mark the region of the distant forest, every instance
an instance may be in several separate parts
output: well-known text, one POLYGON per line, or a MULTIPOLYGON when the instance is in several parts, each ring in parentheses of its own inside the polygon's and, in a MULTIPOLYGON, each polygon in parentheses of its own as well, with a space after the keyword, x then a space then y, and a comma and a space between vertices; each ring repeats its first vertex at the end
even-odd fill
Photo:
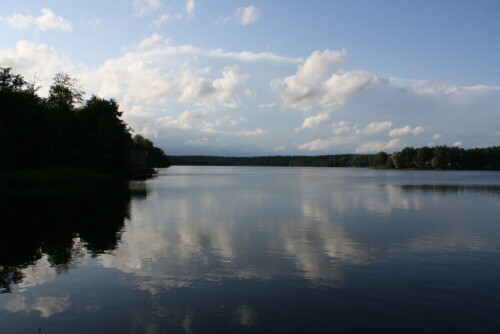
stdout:
POLYGON ((302 167, 365 167, 395 169, 441 169, 464 170, 500 170, 500 146, 484 148, 464 149, 456 147, 438 146, 432 148, 426 147, 417 148, 407 147, 400 151, 389 154, 385 152, 380 152, 376 154, 351 154, 308 156, 275 156, 241 157, 193 156, 170 156, 171 165, 234 166, 279 166, 302 167))
POLYGON ((28 83, 22 76, 14 74, 11 68, 0 68, 0 167, 2 171, 32 170, 66 168, 84 169, 121 177, 129 172, 131 150, 147 150, 150 166, 158 167, 169 167, 169 160, 162 150, 154 146, 151 141, 139 135, 132 136, 132 130, 121 118, 122 114, 116 101, 112 99, 103 99, 93 94, 88 100, 83 100, 84 92, 79 88, 77 80, 64 73, 57 73, 50 88, 48 97, 44 98, 36 94, 39 88, 36 83, 28 83))

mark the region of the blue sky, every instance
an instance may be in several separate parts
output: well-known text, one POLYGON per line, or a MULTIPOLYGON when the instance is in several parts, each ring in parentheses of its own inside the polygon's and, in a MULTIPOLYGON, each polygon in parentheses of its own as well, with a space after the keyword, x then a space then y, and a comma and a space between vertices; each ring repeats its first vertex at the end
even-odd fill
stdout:
POLYGON ((500 19, 500 1, 305 1, 149 0, 68 2, 64 1, 19 1, 3 1, 0 11, 0 66, 9 66, 30 80, 35 75, 44 84, 40 94, 45 94, 55 73, 62 71, 78 78, 86 93, 115 98, 119 102, 126 122, 138 133, 145 135, 170 154, 203 154, 236 155, 369 153, 381 150, 391 152, 409 146, 455 145, 466 148, 500 145, 500 19))

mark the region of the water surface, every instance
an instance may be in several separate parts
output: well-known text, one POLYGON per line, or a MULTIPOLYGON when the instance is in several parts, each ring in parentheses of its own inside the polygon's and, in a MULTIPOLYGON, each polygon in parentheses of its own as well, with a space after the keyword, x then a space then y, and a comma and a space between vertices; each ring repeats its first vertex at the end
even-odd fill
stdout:
POLYGON ((131 182, 128 189, 100 189, 96 192, 32 197, 1 197, 0 273, 0 333, 33 333, 41 327, 48 333, 313 333, 432 333, 455 332, 493 333, 500 331, 500 219, 500 172, 401 171, 335 168, 223 167, 174 167, 160 171, 159 176, 145 182, 131 182))

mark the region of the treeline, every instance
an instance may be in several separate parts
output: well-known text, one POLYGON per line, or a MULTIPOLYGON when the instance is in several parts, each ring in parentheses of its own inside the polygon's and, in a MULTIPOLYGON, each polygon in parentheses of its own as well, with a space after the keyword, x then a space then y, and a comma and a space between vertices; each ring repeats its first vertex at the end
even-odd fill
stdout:
POLYGON ((419 169, 441 169, 464 170, 500 170, 500 146, 481 148, 465 149, 456 147, 440 146, 436 146, 431 148, 427 147, 414 148, 409 146, 398 152, 395 152, 390 155, 384 152, 380 152, 374 155, 372 165, 385 168, 404 169, 412 168, 419 169))
POLYGON ((278 166, 301 167, 366 167, 371 166, 371 160, 374 155, 362 154, 343 154, 341 155, 303 156, 270 156, 248 157, 229 157, 207 156, 170 156, 172 165, 199 165, 206 166, 210 165, 217 166, 278 166))
POLYGON ((426 147, 417 148, 407 147, 400 151, 389 154, 385 152, 380 152, 376 154, 352 154, 309 156, 276 156, 242 157, 194 156, 170 156, 172 165, 229 166, 278 166, 301 167, 366 167, 396 169, 442 169, 465 170, 500 170, 500 146, 484 148, 464 149, 456 147, 438 146, 432 148, 426 147))
POLYGON ((154 158, 152 163, 161 166, 168 166, 168 159, 161 149, 157 148, 148 140, 140 136, 132 137, 131 130, 121 118, 122 114, 116 101, 112 99, 103 99, 93 94, 88 100, 83 100, 84 92, 79 88, 77 80, 64 73, 55 74, 53 83, 50 87, 48 98, 40 97, 37 93, 39 87, 34 83, 28 83, 22 76, 14 74, 11 68, 0 68, 0 167, 3 171, 49 169, 54 168, 77 168, 112 174, 118 177, 125 176, 129 170, 131 149, 147 149, 154 158))
POLYGON ((154 146, 153 142, 146 138, 140 135, 135 135, 133 138, 132 149, 140 151, 148 151, 147 158, 147 165, 151 167, 170 167, 170 161, 169 157, 165 154, 163 150, 155 146, 154 146))

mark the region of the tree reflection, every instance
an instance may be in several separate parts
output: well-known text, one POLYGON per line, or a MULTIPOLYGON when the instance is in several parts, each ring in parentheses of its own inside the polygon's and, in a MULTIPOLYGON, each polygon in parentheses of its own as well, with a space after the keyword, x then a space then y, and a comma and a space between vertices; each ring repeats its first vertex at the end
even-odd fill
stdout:
POLYGON ((469 192, 482 193, 487 193, 491 194, 496 195, 500 194, 500 186, 496 185, 470 185, 436 184, 422 184, 414 185, 411 184, 407 185, 400 185, 401 189, 406 192, 410 192, 417 191, 433 193, 447 194, 450 193, 452 194, 469 192))
POLYGON ((76 265, 88 252, 93 257, 116 249, 120 241, 125 219, 129 217, 130 192, 126 184, 107 184, 88 190, 66 190, 62 193, 54 194, 15 196, 0 195, 0 293, 10 293, 12 284, 20 284, 24 277, 22 270, 35 263, 45 255, 48 261, 58 274, 65 272, 76 265))

